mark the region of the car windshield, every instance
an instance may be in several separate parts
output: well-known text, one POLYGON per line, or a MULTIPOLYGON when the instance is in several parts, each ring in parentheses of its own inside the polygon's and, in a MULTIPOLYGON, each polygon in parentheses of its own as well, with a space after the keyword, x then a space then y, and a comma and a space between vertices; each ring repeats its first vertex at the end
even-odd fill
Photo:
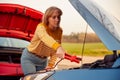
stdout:
POLYGON ((21 48, 25 48, 29 43, 30 42, 25 40, 13 38, 4 37, 0 37, 0 46, 5 47, 12 47, 21 48))

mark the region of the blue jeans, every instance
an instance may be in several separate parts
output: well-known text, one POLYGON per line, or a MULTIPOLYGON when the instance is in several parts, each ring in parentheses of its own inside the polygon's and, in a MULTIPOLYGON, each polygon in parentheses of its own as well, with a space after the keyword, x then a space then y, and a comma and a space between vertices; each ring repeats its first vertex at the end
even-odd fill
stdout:
POLYGON ((44 58, 40 58, 33 54, 29 52, 28 51, 26 47, 23 51, 21 58, 21 63, 22 69, 24 73, 24 75, 31 74, 32 73, 36 73, 34 72, 42 70, 46 67, 47 63, 47 58, 42 59, 44 58))

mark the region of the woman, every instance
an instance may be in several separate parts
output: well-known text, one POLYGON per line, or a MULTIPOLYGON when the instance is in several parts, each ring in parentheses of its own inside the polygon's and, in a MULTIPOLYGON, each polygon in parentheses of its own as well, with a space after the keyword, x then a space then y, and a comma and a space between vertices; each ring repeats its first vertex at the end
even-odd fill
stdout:
POLYGON ((24 74, 25 75, 29 74, 34 73, 37 71, 38 71, 45 69, 49 69, 47 68, 51 69, 54 68, 54 67, 57 57, 61 58, 65 58, 64 57, 65 50, 62 48, 61 44, 62 32, 62 28, 61 30, 60 24, 62 12, 59 8, 55 7, 49 7, 45 12, 44 17, 43 15, 42 23, 38 24, 38 25, 36 29, 35 33, 31 41, 31 42, 24 50, 21 57, 21 63, 24 74), (50 57, 49 61, 48 62, 48 57, 50 57))

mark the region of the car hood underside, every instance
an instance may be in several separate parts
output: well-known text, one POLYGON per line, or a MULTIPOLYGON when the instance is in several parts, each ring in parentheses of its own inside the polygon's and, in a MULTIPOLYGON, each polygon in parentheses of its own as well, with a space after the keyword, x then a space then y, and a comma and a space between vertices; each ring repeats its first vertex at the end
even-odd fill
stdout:
POLYGON ((0 36, 5 37, 11 37, 15 38, 22 39, 30 41, 33 36, 35 30, 38 23, 42 21, 41 20, 43 13, 41 12, 28 7, 16 4, 12 4, 2 3, 0 5, 0 36))

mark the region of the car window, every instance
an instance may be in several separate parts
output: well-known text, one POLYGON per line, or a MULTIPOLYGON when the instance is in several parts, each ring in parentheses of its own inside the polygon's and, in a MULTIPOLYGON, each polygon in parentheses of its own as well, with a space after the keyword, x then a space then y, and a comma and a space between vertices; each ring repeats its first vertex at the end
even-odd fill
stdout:
POLYGON ((23 48, 27 46, 30 42, 25 40, 13 38, 4 37, 0 37, 0 46, 5 47, 12 47, 23 48))

